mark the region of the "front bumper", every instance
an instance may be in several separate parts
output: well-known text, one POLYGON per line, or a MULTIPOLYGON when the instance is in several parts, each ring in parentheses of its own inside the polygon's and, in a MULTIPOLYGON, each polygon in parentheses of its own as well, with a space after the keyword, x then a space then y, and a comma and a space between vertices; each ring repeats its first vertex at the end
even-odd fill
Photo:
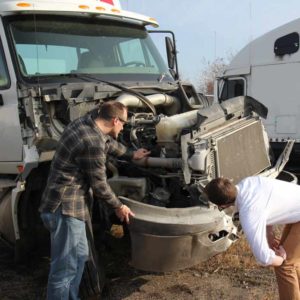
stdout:
POLYGON ((214 206, 209 208, 203 207, 177 208, 165 208, 153 206, 138 202, 124 197, 119 198, 134 211, 135 216, 131 221, 129 227, 131 238, 132 264, 135 268, 148 271, 162 272, 179 270, 196 264, 224 251, 237 239, 236 232, 237 230, 232 221, 231 217, 220 211, 214 206))

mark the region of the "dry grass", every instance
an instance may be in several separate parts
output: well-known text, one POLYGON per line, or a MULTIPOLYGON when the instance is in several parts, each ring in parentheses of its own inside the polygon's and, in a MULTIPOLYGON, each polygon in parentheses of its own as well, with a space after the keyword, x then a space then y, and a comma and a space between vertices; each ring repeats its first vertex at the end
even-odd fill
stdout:
MULTIPOLYGON (((222 299, 230 300, 235 299, 250 300, 254 299, 263 300, 278 300, 276 280, 272 268, 266 268, 258 265, 244 236, 239 239, 225 252, 215 256, 203 263, 181 271, 159 274, 138 271, 131 268, 128 264, 130 251, 124 257, 124 250, 119 247, 120 253, 113 252, 114 258, 108 266, 110 282, 109 300, 120 299, 136 300, 153 299, 194 299, 217 300, 222 299)), ((124 234, 119 226, 115 226, 110 233, 114 238, 114 242, 121 242, 120 237, 124 234)))
POLYGON ((249 246, 249 245, 244 236, 234 244, 228 251, 224 253, 223 262, 223 264, 227 265, 233 268, 250 268, 257 267, 257 264, 249 246))
POLYGON ((236 242, 225 252, 216 256, 212 259, 209 260, 202 265, 209 271, 213 271, 217 269, 246 269, 257 268, 257 264, 252 254, 249 246, 245 238, 243 237, 236 242))
MULTIPOLYGON (((210 260, 203 264, 209 269, 222 266, 223 269, 229 268, 238 269, 248 269, 259 268, 259 267, 252 253, 249 245, 244 235, 242 235, 240 239, 233 244, 227 251, 217 256, 215 256, 213 260, 210 260)), ((277 238, 281 238, 280 237, 282 230, 282 226, 277 226, 273 228, 277 238)), ((265 269, 265 266, 260 268, 265 269)))
MULTIPOLYGON (((137 271, 130 266, 130 245, 129 240, 119 238, 124 234, 121 226, 114 226, 111 233, 116 238, 112 239, 112 248, 108 248, 103 257, 107 273, 107 290, 102 299, 109 300, 146 300, 150 299, 173 300, 245 300, 278 300, 275 277, 271 268, 259 267, 254 258, 244 237, 239 240, 226 252, 211 258, 206 262, 181 271, 159 274, 148 272, 137 271)), ((15 300, 20 299, 44 299, 48 272, 48 262, 43 259, 30 267, 25 266, 16 269, 14 265, 10 265, 6 260, 0 260, 0 299, 15 300)), ((0 252, 5 250, 0 248, 0 252)))
MULTIPOLYGON (((232 287, 236 287, 243 288, 247 290, 252 288, 261 289, 261 293, 255 296, 256 299, 265 300, 272 300, 277 299, 277 286, 274 272, 272 267, 265 267, 258 265, 252 253, 249 245, 244 235, 239 240, 234 243, 227 251, 212 258, 205 262, 201 266, 201 272, 207 272, 211 274, 218 274, 227 276, 232 281, 232 287)), ((275 232, 277 237, 281 236, 282 227, 276 227, 275 232)))

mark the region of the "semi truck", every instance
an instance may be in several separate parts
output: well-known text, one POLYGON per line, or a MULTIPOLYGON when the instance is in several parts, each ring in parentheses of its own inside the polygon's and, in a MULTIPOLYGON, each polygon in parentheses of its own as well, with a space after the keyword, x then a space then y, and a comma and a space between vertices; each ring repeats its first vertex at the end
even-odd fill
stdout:
MULTIPOLYGON (((114 192, 136 213, 128 228, 131 239, 132 265, 139 269, 151 271, 170 271, 189 267, 225 250, 239 237, 230 212, 220 211, 203 196, 203 188, 213 177, 226 176, 237 182, 244 177, 256 174, 273 177, 282 176, 291 181, 295 179, 292 174, 281 172, 293 145, 293 141, 289 141, 277 162, 273 164, 270 159, 268 139, 261 119, 267 117, 267 108, 251 97, 241 96, 213 105, 190 84, 180 80, 174 35, 166 36, 167 65, 152 40, 150 27, 157 27, 159 23, 153 18, 123 10, 117 0, 37 0, 23 1, 7 0, 0 2, 0 231, 1 239, 14 248, 16 261, 29 256, 50 239, 40 220, 38 209, 47 179, 49 169, 59 138, 68 123, 100 106, 108 100, 120 101, 128 108, 129 118, 119 139, 123 144, 134 149, 142 147, 151 150, 151 156, 137 164, 111 158, 107 160, 107 179, 114 192)), ((91 207, 92 222, 89 236, 93 237, 93 228, 100 228, 110 214, 103 203, 94 203, 91 207)), ((93 288, 99 284, 93 264, 86 268, 93 288)))
POLYGON ((273 30, 263 35, 252 41, 237 53, 225 70, 223 75, 218 79, 218 83, 215 87, 215 101, 222 102, 233 97, 244 95, 250 96, 255 98, 268 107, 269 111, 268 118, 263 122, 268 133, 271 145, 276 158, 288 139, 295 139, 295 144, 290 158, 289 167, 295 170, 299 171, 300 165, 299 153, 300 149, 300 113, 298 101, 300 92, 297 78, 300 70, 300 64, 299 37, 300 19, 296 19, 273 30))

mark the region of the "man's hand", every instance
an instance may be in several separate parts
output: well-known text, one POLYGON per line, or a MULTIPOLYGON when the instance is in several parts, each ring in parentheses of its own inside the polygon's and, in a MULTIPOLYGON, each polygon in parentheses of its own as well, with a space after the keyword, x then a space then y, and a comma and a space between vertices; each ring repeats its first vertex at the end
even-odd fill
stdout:
POLYGON ((286 252, 282 245, 280 245, 276 250, 275 248, 275 253, 277 256, 281 256, 283 259, 284 260, 285 260, 287 256, 286 253, 286 252))
POLYGON ((280 245, 277 249, 273 250, 275 251, 275 256, 271 264, 272 266, 276 267, 281 266, 286 259, 287 256, 286 253, 285 249, 280 245))
POLYGON ((115 212, 117 216, 120 220, 121 222, 125 221, 128 225, 129 224, 129 220, 130 216, 134 216, 134 214, 129 207, 123 204, 120 207, 115 209, 115 212))
POLYGON ((141 148, 135 151, 134 152, 133 156, 133 160, 138 160, 148 156, 151 152, 152 151, 149 151, 143 148, 141 148))

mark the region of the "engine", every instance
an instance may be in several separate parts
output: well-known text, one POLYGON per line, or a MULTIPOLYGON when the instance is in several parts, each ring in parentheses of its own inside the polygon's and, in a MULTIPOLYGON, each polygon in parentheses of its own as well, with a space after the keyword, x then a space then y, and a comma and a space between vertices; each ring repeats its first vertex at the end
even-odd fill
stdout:
POLYGON ((113 163, 115 167, 109 182, 119 195, 157 206, 172 207, 187 207, 199 205, 208 205, 202 193, 203 188, 209 180, 218 176, 226 176, 231 178, 236 182, 246 176, 258 173, 270 166, 268 151, 268 145, 263 126, 259 117, 254 115, 244 97, 239 97, 223 105, 217 104, 204 108, 197 109, 175 114, 168 113, 168 108, 174 109, 179 108, 179 100, 174 97, 165 101, 166 95, 153 95, 151 99, 155 99, 155 104, 163 106, 159 114, 139 112, 139 100, 131 96, 122 96, 121 100, 129 109, 129 120, 121 137, 122 142, 129 147, 136 149, 142 147, 151 151, 151 156, 135 162, 135 165, 122 161, 117 161, 113 163))
POLYGON ((107 91, 103 92, 103 85, 99 86, 92 83, 71 84, 60 87, 38 90, 34 88, 22 92, 24 105, 20 107, 24 128, 26 143, 29 147, 35 146, 39 152, 43 155, 55 150, 56 144, 65 126, 72 120, 99 106, 107 99, 113 99, 122 103, 128 108, 128 120, 122 133, 119 137, 121 142, 132 149, 145 148, 151 151, 150 157, 137 161, 133 164, 124 160, 111 159, 107 165, 109 183, 118 196, 123 196, 138 201, 153 205, 167 207, 187 207, 208 204, 201 192, 207 182, 218 176, 227 176, 235 182, 246 176, 257 174, 270 166, 268 141, 260 117, 266 115, 264 108, 260 103, 249 97, 236 97, 219 104, 208 105, 208 101, 200 100, 195 92, 188 94, 189 89, 179 91, 175 89, 166 93, 138 93, 116 92, 115 88, 106 87, 107 91))

